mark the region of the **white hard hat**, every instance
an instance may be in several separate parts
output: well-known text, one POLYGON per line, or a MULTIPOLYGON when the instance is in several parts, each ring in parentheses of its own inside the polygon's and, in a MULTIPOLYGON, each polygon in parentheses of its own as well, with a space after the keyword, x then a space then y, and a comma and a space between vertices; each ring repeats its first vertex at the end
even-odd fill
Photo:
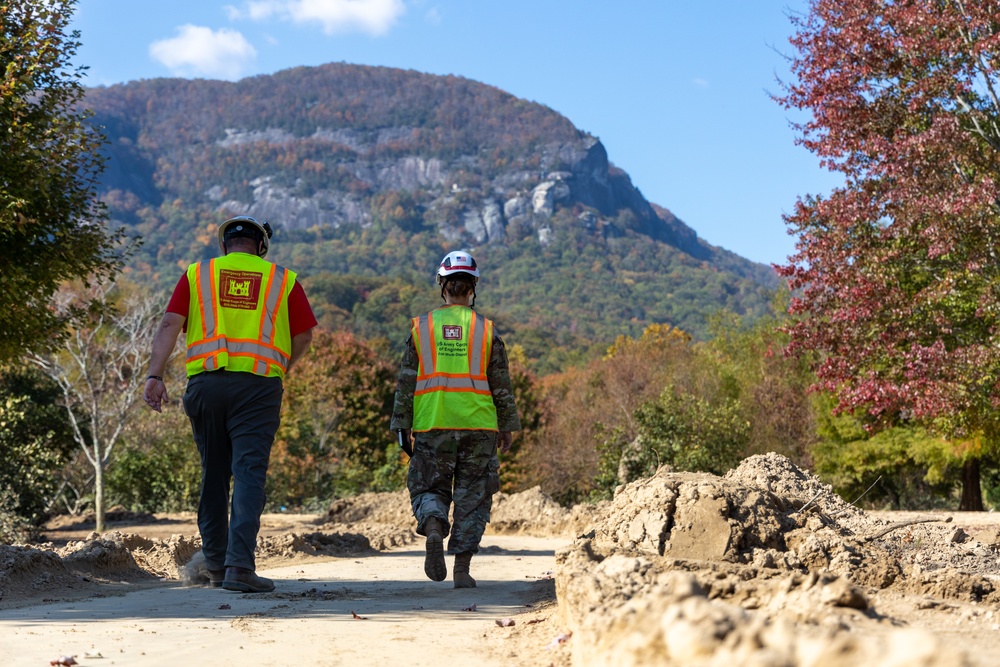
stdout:
POLYGON ((260 222, 250 216, 237 216, 226 221, 219 226, 218 237, 219 246, 221 251, 226 253, 225 240, 238 237, 256 238, 262 241, 263 245, 259 253, 260 258, 266 257, 269 247, 269 241, 273 234, 273 230, 266 221, 260 222))
POLYGON ((468 253, 461 251, 454 251, 447 254, 442 260, 437 272, 438 280, 442 278, 456 274, 463 273, 469 274, 478 280, 480 274, 475 259, 468 253))

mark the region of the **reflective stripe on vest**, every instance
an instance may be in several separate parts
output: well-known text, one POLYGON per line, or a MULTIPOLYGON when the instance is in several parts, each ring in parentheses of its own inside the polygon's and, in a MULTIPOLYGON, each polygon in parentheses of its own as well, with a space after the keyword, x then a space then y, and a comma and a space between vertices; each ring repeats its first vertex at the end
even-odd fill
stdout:
POLYGON ((416 346, 419 358, 414 400, 413 430, 454 429, 497 430, 496 411, 487 377, 487 370, 493 338, 493 324, 468 307, 447 306, 413 319, 411 332, 416 346))
POLYGON ((286 316, 282 322, 277 321, 279 313, 287 311, 287 295, 294 283, 295 273, 248 255, 245 259, 238 254, 222 259, 215 259, 189 267, 189 281, 193 283, 191 293, 197 298, 188 311, 193 315, 197 314, 200 325, 198 333, 189 326, 188 337, 187 364, 189 376, 204 371, 213 371, 222 367, 251 372, 258 375, 283 377, 291 354, 290 336, 286 316), (255 303, 248 301, 239 308, 227 310, 232 314, 223 319, 220 313, 221 299, 216 283, 218 272, 227 268, 258 276, 264 290, 255 303), (224 324, 234 331, 220 331, 224 324), (252 330, 249 319, 252 315, 255 323, 252 330), (219 262, 226 264, 220 270, 219 262), (257 336, 250 339, 247 334, 257 336))

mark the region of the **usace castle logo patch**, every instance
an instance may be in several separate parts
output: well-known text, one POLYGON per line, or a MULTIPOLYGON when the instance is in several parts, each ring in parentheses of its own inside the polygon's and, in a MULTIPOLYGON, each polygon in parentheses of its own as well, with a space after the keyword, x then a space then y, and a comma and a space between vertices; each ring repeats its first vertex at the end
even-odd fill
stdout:
POLYGON ((262 279, 262 274, 251 272, 227 270, 223 269, 220 274, 220 303, 222 307, 246 310, 253 310, 257 308, 262 279))
POLYGON ((442 325, 442 335, 444 340, 462 340, 462 327, 455 325, 442 325))

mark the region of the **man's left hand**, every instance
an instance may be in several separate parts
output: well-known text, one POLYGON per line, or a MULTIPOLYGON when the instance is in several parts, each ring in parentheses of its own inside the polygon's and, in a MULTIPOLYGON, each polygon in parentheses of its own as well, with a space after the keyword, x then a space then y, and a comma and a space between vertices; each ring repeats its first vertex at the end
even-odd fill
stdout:
POLYGON ((498 436, 498 447, 500 452, 505 454, 508 453, 512 445, 512 432, 499 431, 498 436))

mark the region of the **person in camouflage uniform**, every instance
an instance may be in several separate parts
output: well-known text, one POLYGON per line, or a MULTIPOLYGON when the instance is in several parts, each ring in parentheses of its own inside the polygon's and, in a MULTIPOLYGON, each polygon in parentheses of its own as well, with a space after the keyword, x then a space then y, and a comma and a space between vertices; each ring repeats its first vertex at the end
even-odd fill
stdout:
POLYGON ((471 559, 478 550, 491 511, 493 495, 500 489, 498 451, 505 453, 511 448, 512 432, 521 428, 510 378, 505 347, 492 322, 473 311, 479 273, 474 259, 465 252, 452 252, 443 259, 437 277, 445 305, 412 321, 410 336, 406 342, 396 389, 391 429, 400 433, 404 449, 412 442, 412 453, 406 480, 418 533, 426 537, 425 573, 431 580, 442 581, 448 576, 442 539, 450 535, 446 552, 455 556, 453 575, 456 589, 477 586, 469 572, 471 559), (448 518, 453 504, 453 521, 448 518))

